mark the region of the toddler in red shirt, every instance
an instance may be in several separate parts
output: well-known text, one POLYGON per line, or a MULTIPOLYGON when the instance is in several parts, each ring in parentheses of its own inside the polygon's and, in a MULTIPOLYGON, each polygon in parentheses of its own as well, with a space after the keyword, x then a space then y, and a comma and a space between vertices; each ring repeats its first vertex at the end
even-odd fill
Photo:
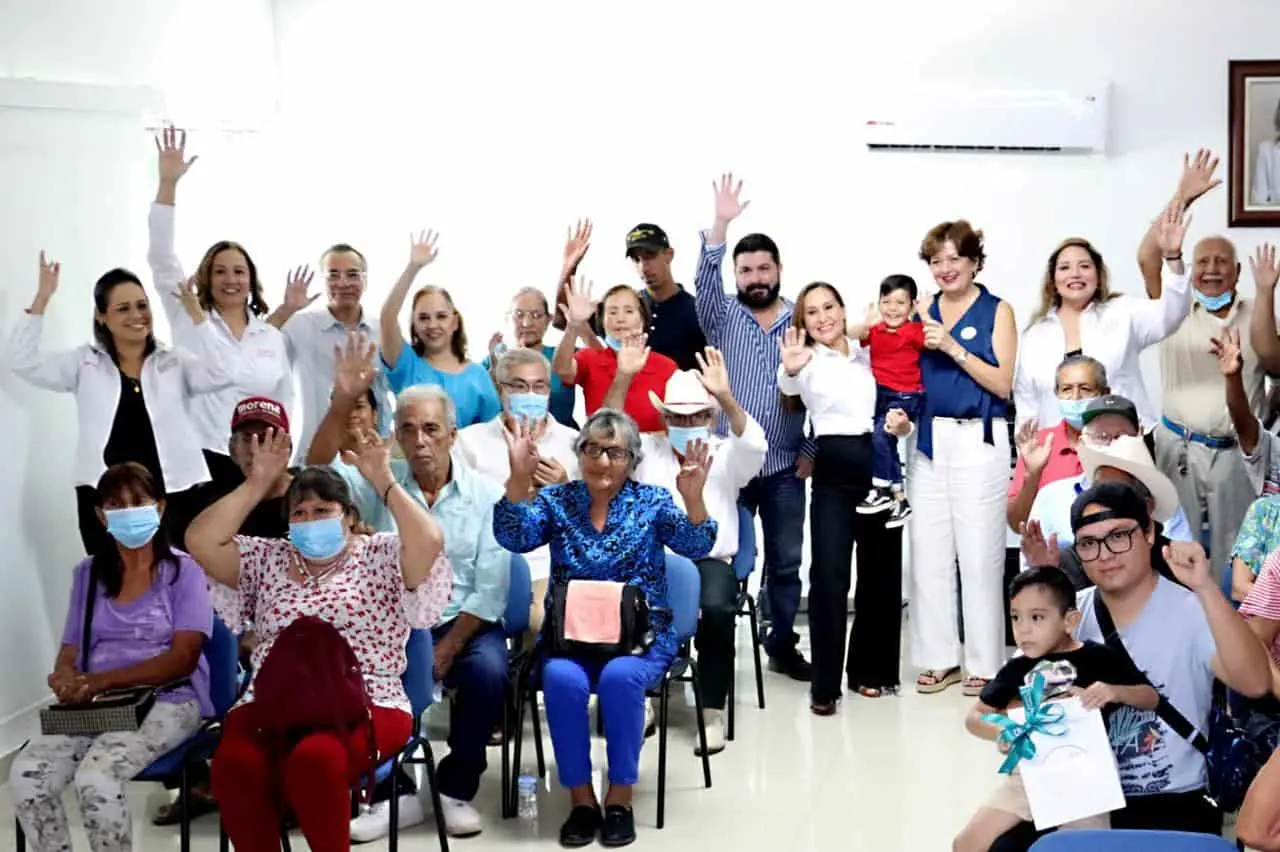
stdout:
POLYGON ((878 306, 869 309, 865 325, 851 327, 848 333, 869 347, 872 371, 878 386, 872 440, 873 451, 872 488, 857 508, 858 513, 869 514, 890 511, 885 528, 902 527, 912 513, 905 496, 896 436, 884 430, 888 410, 900 409, 913 421, 917 418, 923 397, 919 356, 924 348, 923 324, 916 313, 917 285, 909 275, 889 275, 881 284, 878 306))

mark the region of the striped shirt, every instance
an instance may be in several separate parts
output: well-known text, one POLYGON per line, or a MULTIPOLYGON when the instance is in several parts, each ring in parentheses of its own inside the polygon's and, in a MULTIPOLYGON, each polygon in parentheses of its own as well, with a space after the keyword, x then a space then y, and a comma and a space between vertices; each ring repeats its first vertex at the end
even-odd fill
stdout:
MULTIPOLYGON (((800 451, 811 457, 812 451, 804 445, 804 411, 787 411, 782 405, 776 377, 780 359, 778 344, 792 319, 792 302, 782 298, 783 309, 768 329, 763 328, 748 308, 724 290, 721 268, 726 245, 707 245, 708 233, 704 231, 695 281, 695 305, 699 322, 709 344, 722 352, 729 376, 731 391, 738 402, 764 430, 769 447, 760 476, 768 476, 792 468, 800 451)), ((717 434, 729 435, 727 419, 721 414, 717 424, 717 434)))
MULTIPOLYGON (((1280 550, 1268 556, 1254 584, 1239 608, 1240 614, 1246 618, 1258 617, 1273 621, 1280 620, 1280 550)), ((1273 641, 1268 649, 1274 662, 1280 665, 1280 634, 1273 641)))

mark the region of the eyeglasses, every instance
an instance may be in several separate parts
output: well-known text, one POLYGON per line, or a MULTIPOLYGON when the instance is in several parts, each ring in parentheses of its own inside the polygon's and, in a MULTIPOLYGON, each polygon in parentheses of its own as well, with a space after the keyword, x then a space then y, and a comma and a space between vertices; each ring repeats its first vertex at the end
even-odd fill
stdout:
POLYGON ((1136 525, 1125 529, 1115 529, 1102 538, 1087 538, 1077 539, 1073 547, 1077 555, 1082 562, 1094 561, 1100 557, 1103 544, 1111 554, 1118 555, 1129 552, 1133 547, 1133 536, 1142 528, 1136 525))
POLYGON ((548 316, 548 312, 538 309, 529 311, 519 310, 512 311, 512 316, 516 322, 523 322, 527 320, 533 322, 541 321, 548 316))
POLYGON ((549 394, 550 390, 550 384, 546 381, 540 381, 536 382, 531 385, 523 381, 512 381, 503 383, 503 387, 514 393, 524 393, 549 394))
POLYGON ((607 447, 592 443, 584 445, 582 452, 590 459, 597 460, 607 455, 608 460, 613 463, 620 463, 630 459, 630 452, 626 448, 613 446, 607 447))
POLYGON ((1086 444, 1098 447, 1108 447, 1116 438, 1130 434, 1126 432, 1110 431, 1106 431, 1095 427, 1093 428, 1086 426, 1082 434, 1083 439, 1086 444))

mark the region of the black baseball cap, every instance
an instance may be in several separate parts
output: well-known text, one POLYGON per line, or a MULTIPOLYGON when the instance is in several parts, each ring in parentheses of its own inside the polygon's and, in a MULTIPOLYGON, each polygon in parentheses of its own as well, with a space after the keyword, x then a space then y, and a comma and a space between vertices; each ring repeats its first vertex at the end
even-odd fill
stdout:
POLYGON ((1135 428, 1141 431, 1141 422, 1135 406, 1128 398, 1119 395, 1109 394, 1092 400, 1086 408, 1082 415, 1082 424, 1087 424, 1096 417, 1107 414, 1114 414, 1123 416, 1133 424, 1135 428))
POLYGON ((1095 484, 1076 497, 1071 509, 1071 526, 1073 533, 1077 533, 1081 527, 1104 520, 1119 519, 1130 519, 1138 522, 1145 531, 1151 524, 1151 516, 1146 499, 1129 483, 1113 481, 1095 484), (1106 508, 1084 514, 1088 506, 1101 506, 1106 508))
POLYGON ((636 252, 641 251, 661 252, 670 248, 669 238, 664 230, 655 224, 641 223, 629 231, 626 237, 626 256, 633 259, 636 252))

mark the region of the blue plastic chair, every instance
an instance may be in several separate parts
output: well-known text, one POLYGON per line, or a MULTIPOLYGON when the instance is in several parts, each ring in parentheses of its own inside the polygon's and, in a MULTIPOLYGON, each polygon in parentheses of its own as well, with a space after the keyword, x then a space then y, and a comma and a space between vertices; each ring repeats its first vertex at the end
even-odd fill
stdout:
POLYGON ((1165 831, 1111 830, 1066 830, 1053 832, 1035 842, 1031 848, 1032 852, 1156 852, 1233 852, 1237 848, 1222 837, 1205 834, 1165 831))
MULTIPOLYGON (((748 590, 749 578, 755 567, 757 552, 756 532, 753 514, 739 504, 738 509, 739 531, 739 544, 732 565, 740 585, 735 617, 748 616, 753 652, 758 707, 765 710, 764 683, 756 600, 748 590)), ((735 717, 737 669, 735 664, 728 700, 726 737, 733 741, 735 734, 735 717)))
MULTIPOLYGON (((213 718, 206 720, 195 734, 183 743, 159 758, 136 775, 133 780, 143 782, 168 782, 176 775, 180 778, 180 791, 189 789, 188 771, 191 766, 210 759, 220 739, 223 719, 234 703, 239 693, 238 658, 238 640, 220 619, 214 617, 212 634, 206 641, 202 652, 210 670, 210 697, 214 712, 213 718)), ((180 852, 189 852, 191 846, 190 821, 188 810, 183 807, 180 825, 180 852)), ((25 850, 25 833, 15 817, 17 852, 25 850)))

